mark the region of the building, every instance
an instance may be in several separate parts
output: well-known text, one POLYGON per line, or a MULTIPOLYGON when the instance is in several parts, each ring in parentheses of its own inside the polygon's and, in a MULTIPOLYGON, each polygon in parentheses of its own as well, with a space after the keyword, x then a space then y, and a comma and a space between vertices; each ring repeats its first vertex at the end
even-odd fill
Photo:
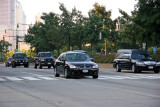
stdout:
MULTIPOLYGON (((23 26, 26 24, 26 17, 21 4, 18 0, 0 0, 0 40, 2 40, 4 36, 5 41, 7 41, 11 44, 13 45, 10 48, 9 46, 9 50, 15 50, 16 48, 16 38, 17 36, 22 38, 21 42, 22 41, 23 41, 24 36, 27 32, 27 26, 23 26)), ((27 44, 23 42, 21 43, 19 41, 18 46, 19 50, 21 48, 21 44, 25 44, 27 44)))

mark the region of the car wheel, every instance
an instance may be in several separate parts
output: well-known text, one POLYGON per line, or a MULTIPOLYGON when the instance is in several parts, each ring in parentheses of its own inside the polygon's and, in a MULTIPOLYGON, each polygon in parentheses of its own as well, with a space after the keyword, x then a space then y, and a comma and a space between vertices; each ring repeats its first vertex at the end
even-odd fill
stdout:
POLYGON ((134 64, 132 66, 132 72, 137 73, 137 70, 134 64))
POLYGON ((154 70, 154 73, 159 73, 159 70, 154 70))
POLYGON ((42 65, 40 63, 39 65, 39 69, 42 69, 42 65))
POLYGON ((23 66, 26 68, 28 68, 30 66, 27 64, 23 66))
POLYGON ((97 79, 98 77, 98 75, 93 75, 93 79, 97 79))
POLYGON ((16 68, 16 67, 15 63, 12 63, 12 68, 16 68))
POLYGON ((52 68, 50 67, 52 66, 48 66, 48 69, 52 68))
POLYGON ((66 68, 64 74, 65 78, 69 78, 68 71, 66 68))
POLYGON ((120 70, 118 63, 116 66, 116 72, 121 72, 121 68, 120 70))
POLYGON ((37 68, 37 64, 35 64, 34 66, 35 70, 37 68))
POLYGON ((57 67, 56 69, 55 67, 54 72, 55 77, 59 77, 60 75, 57 70, 57 67))

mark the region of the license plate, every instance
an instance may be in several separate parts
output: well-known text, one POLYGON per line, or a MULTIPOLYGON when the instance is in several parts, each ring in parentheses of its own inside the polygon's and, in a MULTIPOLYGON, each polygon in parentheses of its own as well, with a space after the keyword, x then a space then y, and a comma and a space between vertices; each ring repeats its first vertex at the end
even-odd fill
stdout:
POLYGON ((153 66, 148 66, 149 69, 153 69, 153 66))
POLYGON ((52 63, 47 63, 50 64, 52 63))
POLYGON ((19 63, 22 64, 24 63, 19 63))
POLYGON ((83 73, 88 73, 88 70, 83 70, 83 73))

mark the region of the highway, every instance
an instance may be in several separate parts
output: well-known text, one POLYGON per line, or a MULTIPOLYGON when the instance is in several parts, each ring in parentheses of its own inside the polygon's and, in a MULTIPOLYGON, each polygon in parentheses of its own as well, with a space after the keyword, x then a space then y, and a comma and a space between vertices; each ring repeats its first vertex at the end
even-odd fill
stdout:
POLYGON ((28 67, 30 68, 18 67, 14 68, 10 67, 6 67, 2 64, 0 64, 0 107, 160 107, 160 74, 156 74, 152 72, 148 71, 140 73, 133 73, 130 71, 115 72, 115 69, 100 69, 99 74, 99 79, 94 79, 91 77, 85 77, 71 78, 67 79, 62 76, 58 77, 54 77, 54 68, 49 69, 47 68, 40 69, 36 69, 32 66, 28 67))

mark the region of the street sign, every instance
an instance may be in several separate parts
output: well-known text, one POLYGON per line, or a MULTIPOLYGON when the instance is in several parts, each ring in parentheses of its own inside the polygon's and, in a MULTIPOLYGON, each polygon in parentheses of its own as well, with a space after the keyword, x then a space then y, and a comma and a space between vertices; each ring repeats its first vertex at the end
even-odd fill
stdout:
POLYGON ((146 48, 146 43, 144 43, 142 45, 144 51, 146 48))
POLYGON ((18 49, 13 50, 16 52, 18 52, 18 49))
POLYGON ((158 47, 153 47, 153 54, 156 54, 157 48, 158 47))

